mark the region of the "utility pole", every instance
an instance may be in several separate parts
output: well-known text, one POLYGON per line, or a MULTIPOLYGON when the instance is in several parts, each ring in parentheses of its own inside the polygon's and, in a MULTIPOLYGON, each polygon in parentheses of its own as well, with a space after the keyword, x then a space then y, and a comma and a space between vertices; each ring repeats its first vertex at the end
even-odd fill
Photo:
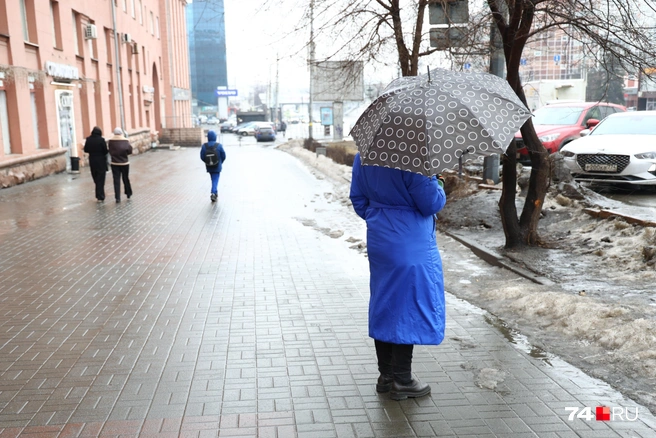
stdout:
MULTIPOLYGON (((490 30, 490 58, 489 73, 501 77, 505 77, 505 55, 504 55, 502 38, 494 20, 492 20, 490 30)), ((506 20, 508 15, 507 5, 504 0, 496 0, 496 2, 498 9, 506 20)))
POLYGON ((279 56, 277 53, 276 60, 276 69, 275 86, 274 105, 274 109, 275 113, 274 122, 278 122, 278 127, 281 118, 278 107, 279 105, 279 56))
POLYGON ((312 98, 313 88, 313 82, 312 77, 315 52, 314 51, 314 35, 313 26, 314 4, 314 0, 310 0, 310 30, 309 65, 310 74, 309 93, 309 103, 308 107, 309 125, 309 137, 308 137, 311 141, 313 138, 313 129, 312 110, 313 102, 312 98))
POLYGON ((110 4, 112 14, 113 28, 115 55, 115 61, 117 81, 117 88, 119 100, 119 109, 121 128, 125 133, 125 118, 124 114, 123 93, 121 78, 121 71, 120 56, 119 45, 120 43, 116 26, 116 19, 115 6, 114 2, 109 2, 110 4))

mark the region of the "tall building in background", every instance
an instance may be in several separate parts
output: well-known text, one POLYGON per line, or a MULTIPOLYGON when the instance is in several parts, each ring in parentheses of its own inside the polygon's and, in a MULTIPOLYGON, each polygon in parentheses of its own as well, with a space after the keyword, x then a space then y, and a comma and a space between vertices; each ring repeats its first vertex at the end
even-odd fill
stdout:
POLYGON ((202 114, 203 108, 212 107, 212 111, 221 111, 217 107, 218 98, 216 93, 217 87, 228 87, 227 76, 226 45, 225 33, 224 0, 194 0, 193 3, 187 5, 187 22, 190 58, 190 68, 192 92, 192 97, 197 103, 196 111, 202 114))

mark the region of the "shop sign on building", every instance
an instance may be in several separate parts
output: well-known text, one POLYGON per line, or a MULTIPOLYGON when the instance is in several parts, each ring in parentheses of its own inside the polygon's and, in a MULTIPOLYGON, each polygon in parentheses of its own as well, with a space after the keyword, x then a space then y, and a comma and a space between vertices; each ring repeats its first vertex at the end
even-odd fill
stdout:
POLYGON ((79 72, 78 68, 69 65, 56 63, 48 61, 45 64, 45 69, 48 75, 52 77, 57 79, 61 79, 70 81, 79 79, 79 72))
POLYGON ((178 101, 182 101, 191 100, 191 90, 174 87, 173 88, 173 99, 178 101))

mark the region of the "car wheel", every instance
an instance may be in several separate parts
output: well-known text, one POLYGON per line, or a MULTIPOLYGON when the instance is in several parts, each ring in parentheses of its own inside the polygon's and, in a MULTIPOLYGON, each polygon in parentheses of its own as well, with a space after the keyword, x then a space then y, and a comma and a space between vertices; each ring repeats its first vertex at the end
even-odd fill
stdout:
POLYGON ((248 133, 246 132, 240 132, 239 134, 242 136, 248 136, 248 133))

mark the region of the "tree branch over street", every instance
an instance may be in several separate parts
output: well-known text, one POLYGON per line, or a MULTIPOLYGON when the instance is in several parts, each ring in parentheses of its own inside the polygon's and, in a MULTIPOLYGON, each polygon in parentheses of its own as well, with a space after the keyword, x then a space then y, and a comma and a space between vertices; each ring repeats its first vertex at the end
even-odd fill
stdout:
MULTIPOLYGON (((559 30, 583 47, 584 58, 579 61, 584 69, 604 69, 610 74, 596 76, 609 80, 623 72, 631 74, 645 73, 645 68, 656 67, 656 6, 652 0, 469 0, 470 19, 466 28, 464 45, 453 46, 443 52, 443 59, 454 61, 478 57, 474 65, 481 66, 493 50, 490 40, 490 25, 495 25, 501 36, 507 81, 523 102, 527 103, 520 74, 520 67, 525 47, 541 39, 550 37, 554 30, 559 30)), ((335 58, 397 66, 402 77, 418 75, 420 60, 437 52, 430 44, 426 22, 426 12, 430 4, 447 4, 449 0, 416 0, 412 1, 388 0, 326 1, 316 0, 316 16, 320 24, 317 35, 330 43, 324 59, 335 58)), ((523 140, 529 152, 532 168, 528 193, 520 216, 515 206, 516 192, 516 147, 513 141, 503 158, 503 191, 499 204, 506 237, 506 247, 543 244, 538 232, 538 224, 551 176, 551 162, 547 151, 538 138, 530 118, 521 129, 523 140)), ((608 90, 609 84, 599 84, 599 88, 608 90)))

